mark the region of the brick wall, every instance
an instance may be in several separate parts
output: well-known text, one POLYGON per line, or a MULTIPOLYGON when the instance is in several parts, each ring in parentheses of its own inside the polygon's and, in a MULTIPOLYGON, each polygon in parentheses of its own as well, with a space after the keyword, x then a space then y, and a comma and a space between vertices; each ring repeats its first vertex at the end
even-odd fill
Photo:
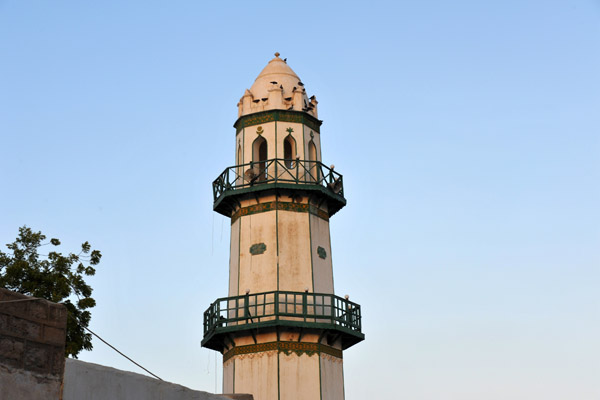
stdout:
POLYGON ((64 306, 43 300, 34 300, 30 297, 0 288, 0 400, 9 399, 42 399, 47 400, 59 398, 65 363, 64 352, 66 333, 67 310, 64 306), (13 301, 30 299, 30 301, 13 301))

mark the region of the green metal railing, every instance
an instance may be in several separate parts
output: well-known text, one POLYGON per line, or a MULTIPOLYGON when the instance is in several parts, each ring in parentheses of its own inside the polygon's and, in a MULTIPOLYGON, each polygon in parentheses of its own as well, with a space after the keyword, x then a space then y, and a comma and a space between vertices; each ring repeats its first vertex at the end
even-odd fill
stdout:
POLYGON ((335 195, 344 196, 342 175, 318 161, 281 159, 277 158, 228 167, 213 183, 213 194, 215 203, 223 193, 228 191, 253 187, 259 185, 274 183, 280 183, 314 185, 325 187, 335 195))
POLYGON ((332 328, 343 328, 361 334, 361 316, 360 305, 332 294, 322 294, 303 292, 273 291, 218 299, 204 312, 204 336, 225 331, 254 328, 263 325, 281 324, 323 328, 328 326, 332 328))

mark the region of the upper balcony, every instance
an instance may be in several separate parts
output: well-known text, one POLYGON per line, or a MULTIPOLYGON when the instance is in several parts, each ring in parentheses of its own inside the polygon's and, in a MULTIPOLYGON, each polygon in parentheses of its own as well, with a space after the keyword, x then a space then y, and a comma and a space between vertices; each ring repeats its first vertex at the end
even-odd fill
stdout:
POLYGON ((321 194, 327 203, 329 215, 333 215, 347 204, 344 195, 342 175, 318 161, 302 160, 297 159, 293 160, 276 158, 229 167, 213 182, 214 210, 230 218, 232 212, 239 203, 236 197, 242 194, 267 190, 287 189, 302 190, 321 194))
POLYGON ((204 337, 202 341, 202 346, 219 351, 223 349, 224 340, 237 332, 250 333, 253 337, 256 333, 288 327, 294 329, 316 330, 329 333, 333 337, 341 338, 342 348, 345 349, 363 340, 360 305, 332 294, 282 291, 273 291, 217 299, 204 313, 204 337))

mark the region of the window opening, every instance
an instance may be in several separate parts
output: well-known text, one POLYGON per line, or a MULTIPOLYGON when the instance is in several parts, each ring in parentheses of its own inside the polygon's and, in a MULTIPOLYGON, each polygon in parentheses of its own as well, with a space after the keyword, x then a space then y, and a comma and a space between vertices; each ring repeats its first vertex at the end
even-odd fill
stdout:
POLYGON ((253 153, 252 174, 251 181, 265 181, 267 177, 267 165, 268 149, 266 140, 260 135, 253 143, 253 153))
POLYGON ((309 155, 309 161, 308 165, 309 169, 309 180, 314 181, 319 181, 317 163, 317 150, 313 140, 312 139, 309 143, 309 155))
POLYGON ((242 182, 243 166, 242 167, 243 162, 242 157, 242 151, 241 146, 242 145, 238 144, 237 156, 236 165, 238 165, 236 173, 237 173, 236 182, 236 184, 241 184, 242 182))
POLYGON ((295 168, 296 148, 296 142, 294 138, 289 134, 284 140, 283 146, 284 148, 284 163, 287 168, 295 168))

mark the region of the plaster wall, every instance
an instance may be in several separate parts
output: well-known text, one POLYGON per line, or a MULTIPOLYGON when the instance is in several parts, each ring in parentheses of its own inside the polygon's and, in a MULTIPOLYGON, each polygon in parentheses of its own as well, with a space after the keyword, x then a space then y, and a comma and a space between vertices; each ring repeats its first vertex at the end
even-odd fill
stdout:
POLYGON ((230 255, 229 289, 229 295, 230 297, 239 295, 239 272, 240 250, 240 230, 241 220, 239 217, 231 226, 230 255))
POLYGON ((311 242, 311 253, 313 270, 314 290, 315 293, 334 293, 334 289, 332 263, 330 237, 329 222, 322 219, 314 215, 310 214, 311 242), (319 254, 319 246, 325 251, 325 257, 319 254))
MULTIPOLYGON (((245 127, 236 133, 235 155, 236 153, 236 165, 244 164, 246 159, 245 154, 246 154, 245 143, 245 127)), ((240 172, 243 173, 243 171, 240 172)))
POLYGON ((244 294, 247 289, 252 293, 254 293, 277 290, 277 251, 276 228, 276 212, 265 212, 246 216, 239 218, 241 231, 240 240, 239 294, 244 294), (252 255, 250 252, 251 245, 263 243, 267 246, 264 253, 252 255))
MULTIPOLYGON (((299 333, 291 331, 280 331, 279 335, 275 332, 268 332, 255 334, 256 342, 252 336, 240 336, 233 338, 235 346, 240 346, 258 344, 273 342, 279 340, 293 342, 297 342, 299 337, 299 333)), ((312 332, 303 332, 300 340, 304 343, 318 343, 319 334, 312 332)), ((331 345, 336 348, 340 348, 341 344, 337 342, 331 345)))
POLYGON ((311 234, 309 224, 309 213, 302 213, 287 211, 277 211, 278 215, 278 236, 279 258, 279 290, 302 292, 307 288, 313 292, 310 240, 311 234))
POLYGON ((320 364, 321 388, 322 395, 321 400, 343 400, 344 398, 343 361, 341 360, 322 353, 319 360, 320 364))
POLYGON ((234 367, 234 363, 233 361, 231 362, 227 362, 223 363, 223 393, 234 393, 233 381, 234 367))
POLYGON ((280 377, 280 400, 295 400, 299 399, 316 400, 320 400, 320 394, 319 359, 317 354, 310 356, 306 354, 298 355, 294 353, 287 354, 283 353, 279 353, 279 361, 280 367, 279 371, 280 377))
MULTIPOLYGON (((256 341, 251 336, 242 336, 234 338, 235 347, 244 346, 256 347, 250 351, 244 350, 226 360, 223 365, 224 390, 234 393, 244 392, 253 394, 256 400, 284 399, 321 400, 321 393, 330 400, 343 400, 343 382, 342 359, 325 353, 313 353, 297 349, 306 349, 305 345, 318 343, 320 336, 319 331, 307 332, 289 331, 284 330, 277 333, 260 333, 255 335, 256 341), (267 346, 279 340, 279 343, 292 345, 292 350, 273 350, 267 346)), ((326 344, 340 350, 341 342, 326 344)))
MULTIPOLYGON (((334 293, 329 226, 327 221, 310 213, 281 210, 273 210, 239 217, 231 227, 231 240, 229 296, 242 295, 248 290, 252 293, 256 293, 275 290, 282 290, 303 292, 307 287, 310 292, 323 293, 334 293), (251 254, 251 246, 263 244, 267 247, 263 254, 251 254)), ((275 201, 275 196, 265 196, 260 202, 275 201)), ((243 207, 257 202, 243 202, 243 207)), ((306 202, 308 198, 304 198, 302 202, 306 202)))
POLYGON ((278 398, 278 359, 276 350, 275 351, 265 352, 235 357, 227 362, 234 363, 234 393, 249 393, 253 395, 255 400, 270 400, 278 398))
POLYGON ((159 380, 143 375, 72 359, 66 359, 63 394, 63 400, 226 400, 226 397, 205 392, 192 390, 183 386, 159 380))
POLYGON ((341 360, 332 363, 318 354, 309 355, 305 353, 299 355, 294 352, 289 353, 273 351, 267 351, 232 357, 224 363, 224 390, 234 393, 251 393, 256 400, 268 400, 272 399, 293 400, 301 399, 306 400, 321 400, 321 391, 328 400, 343 400, 343 386, 341 360), (323 362, 323 367, 319 364, 323 362))
MULTIPOLYGON (((277 340, 277 334, 274 332, 270 332, 266 333, 260 333, 255 335, 256 339, 256 343, 265 343, 271 342, 277 340)), ((240 336, 234 338, 235 345, 238 346, 250 345, 255 344, 255 342, 252 336, 240 336)))
POLYGON ((308 160, 308 145, 312 138, 317 150, 317 161, 321 161, 321 153, 320 134, 304 124, 279 121, 273 121, 246 127, 239 131, 236 135, 235 153, 236 165, 244 164, 253 162, 253 143, 261 135, 267 142, 268 158, 284 158, 284 140, 290 134, 287 129, 292 128, 293 132, 291 134, 296 142, 296 155, 301 160, 308 160), (241 159, 238 155, 238 150, 241 146, 241 159), (259 127, 263 129, 260 135, 257 132, 259 127), (310 136, 312 131, 313 137, 310 136))

